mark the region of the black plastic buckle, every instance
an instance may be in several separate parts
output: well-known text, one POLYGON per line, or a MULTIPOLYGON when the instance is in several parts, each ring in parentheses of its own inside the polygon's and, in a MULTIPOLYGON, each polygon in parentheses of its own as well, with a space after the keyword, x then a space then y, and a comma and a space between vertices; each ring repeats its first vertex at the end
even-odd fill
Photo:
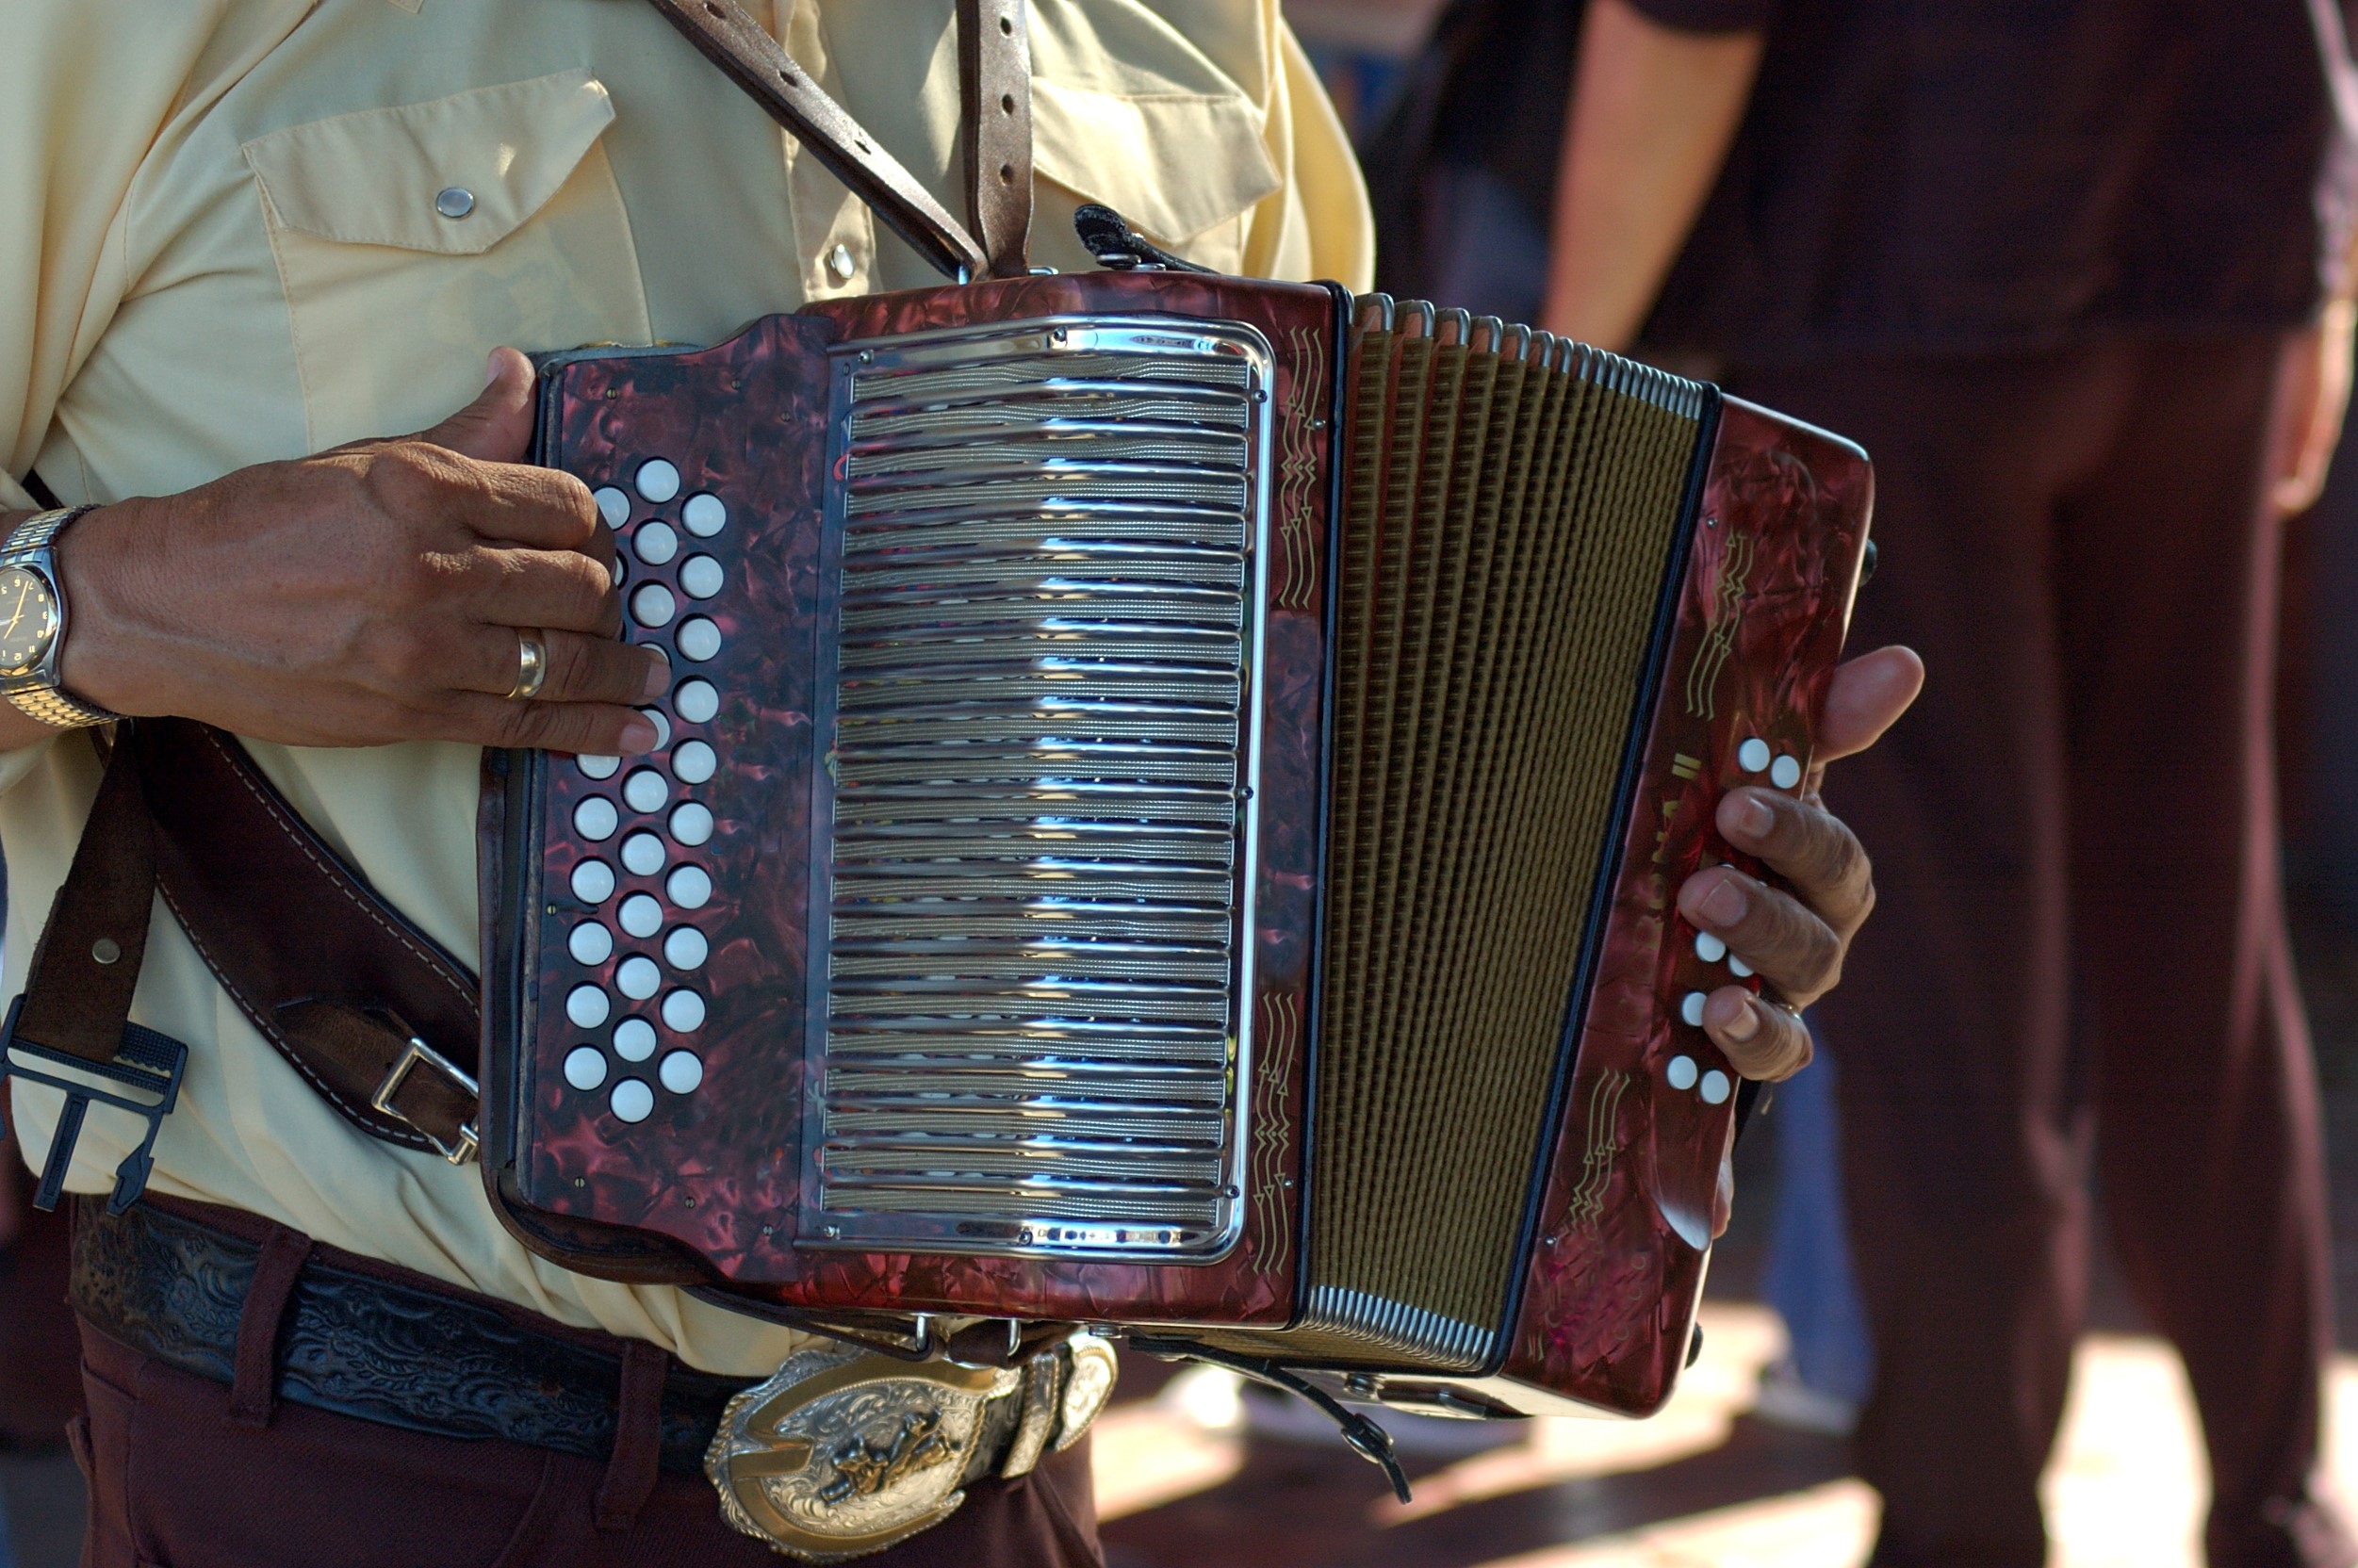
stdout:
POLYGON ((107 1212, 121 1216, 140 1196, 153 1168, 152 1151, 163 1120, 175 1107, 187 1063, 187 1045, 137 1024, 125 1024, 117 1060, 102 1065, 18 1037, 16 1024, 25 1001, 21 994, 10 1004, 5 1022, 0 1024, 0 1082, 11 1076, 58 1089, 66 1096, 33 1201, 37 1209, 53 1211, 63 1193, 63 1184, 90 1102, 96 1101, 143 1118, 147 1131, 138 1146, 119 1163, 107 1212), (125 1092, 117 1092, 25 1064, 25 1058, 59 1070, 123 1084, 125 1092))

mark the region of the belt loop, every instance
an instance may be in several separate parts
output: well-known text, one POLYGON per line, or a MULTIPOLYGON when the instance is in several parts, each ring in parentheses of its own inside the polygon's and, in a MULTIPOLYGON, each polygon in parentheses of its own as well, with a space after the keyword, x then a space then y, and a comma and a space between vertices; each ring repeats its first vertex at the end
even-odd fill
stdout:
POLYGON ((662 1403, 670 1360, 665 1349, 643 1341, 632 1341, 625 1346, 621 1367, 614 1447, 595 1501, 595 1525, 601 1533, 630 1529, 657 1485, 661 1451, 662 1403))
POLYGON ((310 1236, 273 1222, 264 1241, 240 1310, 228 1411, 232 1423, 252 1428, 267 1428, 274 1412, 279 1331, 299 1276, 314 1245, 310 1236))

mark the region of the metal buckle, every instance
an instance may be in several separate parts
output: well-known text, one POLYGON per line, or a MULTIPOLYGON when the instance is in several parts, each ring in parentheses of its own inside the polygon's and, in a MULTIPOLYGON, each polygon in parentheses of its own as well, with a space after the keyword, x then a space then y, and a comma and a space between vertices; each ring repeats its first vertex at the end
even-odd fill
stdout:
POLYGON ((459 1142, 450 1145, 397 1109, 392 1102, 412 1069, 422 1062, 464 1088, 470 1097, 480 1097, 478 1082, 419 1038, 412 1035, 403 1054, 396 1061, 369 1102, 375 1110, 413 1127, 451 1165, 461 1165, 476 1155, 479 1146, 477 1131, 473 1123, 461 1123, 459 1142))
POLYGON ((120 1162, 107 1205, 109 1214, 122 1215, 141 1193, 153 1168, 153 1149, 163 1120, 174 1109, 186 1069, 188 1046, 140 1025, 126 1023, 117 1059, 108 1063, 94 1063, 18 1037, 16 1028, 25 1001, 21 995, 11 1003, 0 1031, 0 1083, 12 1076, 58 1089, 65 1097, 33 1201, 36 1208, 49 1212, 57 1204, 89 1105, 94 1101, 141 1117, 147 1128, 139 1143, 120 1162), (123 1086, 120 1093, 91 1084, 92 1077, 123 1086))
POLYGON ((1012 1368, 964 1367, 946 1363, 908 1364, 830 1344, 794 1355, 773 1377, 731 1397, 705 1459, 705 1471, 718 1492, 723 1514, 733 1527, 794 1559, 814 1563, 840 1562, 885 1549, 948 1518, 964 1501, 963 1486, 985 1431, 988 1404, 1016 1391, 1020 1374, 1012 1368))

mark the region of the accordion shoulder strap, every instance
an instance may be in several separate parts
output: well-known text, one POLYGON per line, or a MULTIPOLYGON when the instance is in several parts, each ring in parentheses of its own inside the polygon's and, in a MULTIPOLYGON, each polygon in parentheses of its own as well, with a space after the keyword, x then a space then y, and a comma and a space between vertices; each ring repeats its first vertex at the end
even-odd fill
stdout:
POLYGON ((119 1067, 131 1001, 140 968, 153 897, 159 891, 205 963, 246 1018, 322 1097, 359 1129, 384 1140, 461 1160, 474 1151, 480 1025, 477 984, 467 969, 390 906, 302 820, 230 735, 189 720, 162 718, 120 725, 93 810, 46 925, 8 1033, 8 1047, 119 1067))
POLYGON ((1034 200, 1031 114, 1031 76, 1025 0, 957 0, 964 124, 962 138, 971 224, 986 255, 989 275, 998 278, 1020 277, 1029 271, 1028 244, 1034 200))
POLYGON ((1023 0, 958 0, 966 133, 963 139, 971 213, 981 245, 909 172, 810 77, 735 0, 649 0, 684 36, 938 270, 957 281, 1023 272, 1031 209, 1028 56, 1023 0))

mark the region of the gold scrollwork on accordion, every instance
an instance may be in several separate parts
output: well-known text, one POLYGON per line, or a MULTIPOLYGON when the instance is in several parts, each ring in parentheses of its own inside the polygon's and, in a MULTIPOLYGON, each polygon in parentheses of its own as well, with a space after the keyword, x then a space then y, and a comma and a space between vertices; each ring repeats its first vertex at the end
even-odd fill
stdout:
POLYGON ((1688 674, 1685 692, 1688 715, 1708 720, 1715 717, 1715 689, 1720 674, 1732 654, 1754 558, 1754 542, 1750 534, 1737 531, 1727 539, 1713 592, 1713 604, 1704 639, 1688 674))

